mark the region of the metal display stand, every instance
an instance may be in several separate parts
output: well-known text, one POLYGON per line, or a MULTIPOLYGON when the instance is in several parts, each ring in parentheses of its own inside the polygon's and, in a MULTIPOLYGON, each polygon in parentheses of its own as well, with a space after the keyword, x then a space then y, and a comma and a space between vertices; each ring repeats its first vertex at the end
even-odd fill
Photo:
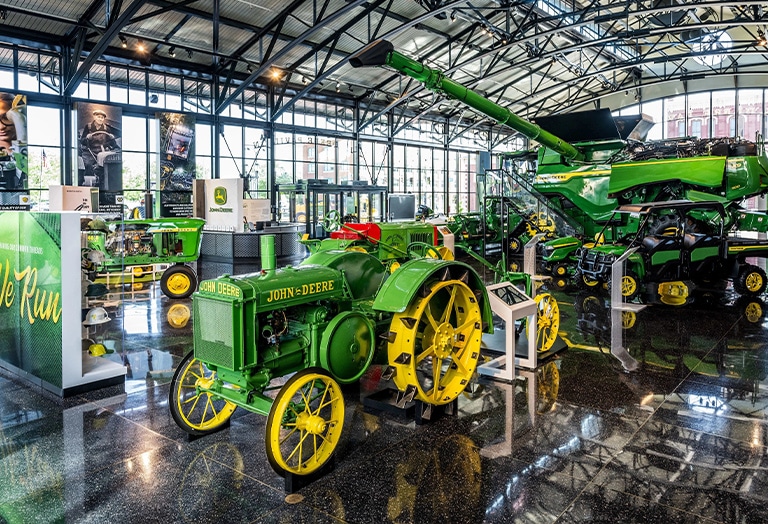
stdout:
POLYGON ((627 371, 631 371, 636 370, 639 364, 636 359, 629 354, 623 343, 623 337, 622 314, 625 312, 632 312, 636 313, 647 306, 640 304, 626 303, 622 294, 622 286, 624 275, 624 264, 628 257, 639 249, 639 247, 633 247, 627 251, 614 261, 611 267, 611 354, 619 360, 627 371))
MULTIPOLYGON (((476 368, 479 374, 498 379, 513 381, 515 377, 515 366, 518 360, 515 354, 516 343, 515 338, 515 322, 527 317, 529 325, 536 325, 537 306, 534 300, 509 282, 503 282, 487 286, 488 295, 492 311, 504 321, 506 334, 505 341, 505 348, 502 355, 486 363, 481 364, 476 368)), ((536 329, 528 329, 528 346, 533 349, 535 361, 536 343, 536 329)))

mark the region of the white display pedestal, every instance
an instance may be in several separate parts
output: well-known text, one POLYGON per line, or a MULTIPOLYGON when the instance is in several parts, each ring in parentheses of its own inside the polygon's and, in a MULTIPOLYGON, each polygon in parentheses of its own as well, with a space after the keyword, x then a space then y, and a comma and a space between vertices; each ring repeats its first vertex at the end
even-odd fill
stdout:
POLYGON ((625 275, 624 270, 624 263, 631 255, 640 248, 634 247, 627 251, 614 261, 611 268, 611 354, 619 360, 627 371, 634 371, 639 365, 636 359, 629 354, 623 343, 623 327, 622 316, 624 312, 632 312, 636 313, 646 307, 645 305, 628 303, 624 302, 622 292, 622 282, 625 275))

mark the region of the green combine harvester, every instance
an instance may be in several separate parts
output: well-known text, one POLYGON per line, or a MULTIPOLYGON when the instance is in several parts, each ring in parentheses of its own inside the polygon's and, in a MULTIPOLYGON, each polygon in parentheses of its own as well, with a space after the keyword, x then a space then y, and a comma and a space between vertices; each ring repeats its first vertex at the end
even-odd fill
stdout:
MULTIPOLYGON (((423 83, 430 90, 461 102, 501 124, 508 126, 542 145, 538 150, 536 173, 531 177, 517 176, 515 182, 541 201, 553 215, 561 216, 574 232, 568 236, 555 239, 544 244, 544 261, 547 270, 558 277, 566 275, 575 261, 574 253, 586 242, 590 243, 602 229, 617 206, 670 200, 715 201, 722 203, 726 211, 726 230, 768 232, 768 216, 761 212, 746 211, 740 204, 747 198, 764 194, 768 189, 768 162, 762 142, 757 143, 737 138, 700 139, 693 137, 655 141, 644 141, 653 123, 644 115, 612 117, 608 108, 547 117, 530 122, 448 78, 442 73, 396 51, 389 41, 377 41, 349 60, 353 67, 388 66, 423 83), (557 130, 558 136, 548 130, 557 130)), ((624 237, 637 231, 638 220, 628 222, 623 230, 612 229, 611 233, 624 237)))

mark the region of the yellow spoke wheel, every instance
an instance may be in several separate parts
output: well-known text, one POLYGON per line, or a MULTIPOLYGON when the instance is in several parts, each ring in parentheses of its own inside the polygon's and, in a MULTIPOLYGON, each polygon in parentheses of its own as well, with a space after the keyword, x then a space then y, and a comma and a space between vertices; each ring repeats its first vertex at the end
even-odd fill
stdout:
POLYGON ((426 282, 405 310, 394 315, 390 328, 388 351, 388 361, 395 369, 393 380, 400 391, 414 391, 414 398, 433 405, 442 405, 453 401, 466 387, 475 371, 480 353, 482 330, 482 320, 480 308, 473 291, 462 280, 446 280, 426 282))
POLYGON ((227 422, 236 408, 235 404, 219 397, 211 391, 217 380, 216 373, 208 368, 203 362, 194 358, 191 351, 182 361, 178 367, 172 380, 169 401, 173 418, 177 424, 189 434, 200 436, 214 432, 227 422))
POLYGON ((599 284, 599 281, 590 277, 586 275, 582 274, 582 280, 585 285, 590 288, 595 287, 599 284))
POLYGON ((267 420, 265 441, 268 460, 275 471, 283 476, 287 473, 298 475, 305 475, 313 473, 323 466, 331 457, 339 441, 344 421, 344 400, 340 386, 333 378, 320 368, 308 368, 293 375, 279 391, 274 401, 267 420))
MULTIPOLYGON (((545 293, 541 293, 534 297, 537 307, 537 331, 536 344, 538 352, 546 352, 551 348, 556 340, 559 328, 560 319, 558 302, 551 294, 545 293)), ((528 333, 528 326, 526 323, 526 337, 528 333)))

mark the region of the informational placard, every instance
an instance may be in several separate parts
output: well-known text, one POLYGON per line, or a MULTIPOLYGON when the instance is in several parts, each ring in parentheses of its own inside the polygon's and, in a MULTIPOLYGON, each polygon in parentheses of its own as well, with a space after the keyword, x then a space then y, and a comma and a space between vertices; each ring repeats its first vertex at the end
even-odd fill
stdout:
POLYGON ((100 191, 99 200, 100 212, 123 213, 123 202, 117 197, 122 195, 123 186, 122 173, 122 109, 119 107, 102 104, 80 102, 76 103, 78 132, 78 186, 97 187, 100 191))
POLYGON ((258 223, 269 222, 271 219, 271 214, 270 199, 243 199, 243 210, 244 220, 250 223, 258 223))
POLYGON ((196 116, 192 114, 162 112, 156 114, 159 128, 159 177, 158 186, 160 190, 160 217, 190 217, 194 214, 192 193, 196 170, 195 153, 195 128, 196 116))
POLYGON ((26 95, 0 92, 0 209, 15 210, 29 210, 28 175, 28 159, 26 109, 26 95))
POLYGON ((51 185, 49 188, 49 209, 52 211, 78 211, 82 213, 91 213, 100 211, 99 206, 99 192, 98 188, 91 187, 51 185))
POLYGON ((205 203, 205 214, 206 224, 205 229, 223 231, 241 231, 243 226, 243 181, 240 177, 236 179, 217 179, 205 180, 205 189, 204 193, 205 203))

